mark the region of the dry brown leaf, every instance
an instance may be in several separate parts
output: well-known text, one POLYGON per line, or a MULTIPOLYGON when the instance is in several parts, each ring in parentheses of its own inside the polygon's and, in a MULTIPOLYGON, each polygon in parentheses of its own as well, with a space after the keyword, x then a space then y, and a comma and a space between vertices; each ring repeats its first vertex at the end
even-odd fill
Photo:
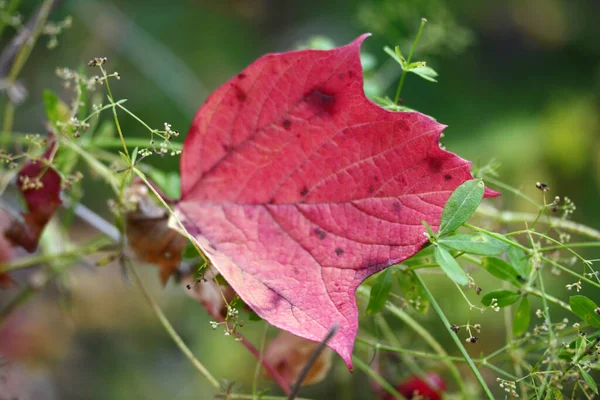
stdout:
POLYGON ((159 266, 161 282, 165 284, 171 275, 175 273, 181 261, 183 252, 187 244, 186 238, 168 226, 169 213, 155 201, 146 185, 140 180, 135 180, 126 191, 126 199, 133 207, 132 211, 126 213, 127 234, 128 244, 139 259, 159 266))
MULTIPOLYGON (((283 330, 279 335, 268 344, 266 348, 264 358, 266 362, 270 363, 281 376, 291 385, 295 383, 319 343, 301 338, 283 330)), ((333 351, 329 348, 325 348, 320 354, 317 360, 309 371, 307 376, 303 382, 302 386, 312 385, 321 382, 326 376, 331 367, 333 351)), ((263 370, 263 372, 267 377, 269 374, 263 370)))

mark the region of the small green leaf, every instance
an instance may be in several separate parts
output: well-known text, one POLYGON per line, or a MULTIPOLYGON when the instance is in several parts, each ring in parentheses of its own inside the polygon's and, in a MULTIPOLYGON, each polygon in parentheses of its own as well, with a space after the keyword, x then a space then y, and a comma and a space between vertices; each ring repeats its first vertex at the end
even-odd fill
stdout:
POLYGON ((563 400, 563 396, 561 391, 558 389, 554 387, 550 387, 550 392, 548 393, 551 397, 552 400, 563 400))
POLYGON ((139 148, 137 147, 135 147, 132 152, 131 159, 132 166, 133 165, 135 165, 138 152, 139 148))
POLYGON ((508 244, 487 234, 481 233, 476 233, 474 234, 464 234, 444 237, 439 239, 438 243, 443 245, 448 248, 472 254, 483 255, 498 255, 508 250, 509 246, 508 244))
POLYGON ((438 75, 436 71, 431 68, 427 66, 420 66, 422 67, 418 67, 410 69, 409 72, 411 72, 415 74, 428 81, 437 83, 437 80, 435 79, 438 75))
POLYGON ((581 336, 578 336, 575 343, 576 343, 575 348, 576 350, 574 360, 579 360, 581 356, 584 352, 586 347, 586 343, 585 339, 581 336))
POLYGON ((396 51, 395 51, 390 48, 386 46, 385 48, 384 46, 384 51, 395 61, 399 64, 402 69, 406 69, 406 62, 402 56, 401 54, 398 46, 396 46, 396 51))
POLYGON ((130 164, 130 161, 128 156, 124 153, 120 151, 119 150, 119 154, 120 156, 127 166, 131 165, 130 164))
POLYGON ((529 262, 529 258, 524 251, 514 246, 510 246, 508 250, 508 257, 511 263, 520 274, 524 277, 528 277, 531 271, 531 266, 529 262))
POLYGON ((583 369, 579 364, 578 366, 579 370, 582 377, 586 383, 594 393, 599 394, 598 388, 596 383, 590 374, 583 369))
POLYGON ((372 288, 368 305, 366 310, 366 314, 375 314, 381 311, 383 308, 387 299, 392 286, 392 279, 393 277, 391 268, 388 268, 379 274, 374 283, 372 288))
POLYGON ((406 62, 405 58, 402 53, 399 45, 396 45, 394 49, 395 53, 402 61, 406 62))
POLYGON ((452 193, 443 210, 440 225, 438 237, 446 235, 454 231, 467 221, 475 211, 479 205, 484 195, 484 184, 482 180, 477 179, 467 181, 461 185, 452 193))
POLYGON ((580 295, 570 296, 570 304, 572 311, 584 321, 588 324, 600 329, 600 316, 597 311, 599 308, 593 301, 586 297, 580 295))
POLYGON ((397 268, 395 271, 399 285, 405 297, 410 305, 417 311, 421 313, 426 314, 429 308, 430 303, 427 295, 417 279, 415 271, 407 270, 397 268))
POLYGON ((59 98, 55 93, 50 90, 44 90, 43 95, 43 100, 45 113, 47 118, 51 125, 56 127, 58 122, 64 123, 68 121, 69 117, 69 107, 63 102, 59 98))
POLYGON ((523 278, 515 268, 515 267, 503 260, 495 257, 484 257, 481 259, 482 263, 482 267, 491 274, 496 277, 500 279, 508 282, 514 285, 514 286, 521 287, 523 283, 523 278))
POLYGON ((460 285, 467 285, 469 282, 468 276, 449 252, 440 246, 436 246, 434 250, 434 256, 436 263, 440 265, 441 269, 446 273, 451 280, 460 285))
POLYGON ((527 297, 523 297, 515 313, 513 321, 513 336, 517 337, 525 333, 528 329, 530 322, 530 314, 531 312, 529 302, 527 297))
POLYGON ((507 290, 497 290, 488 293, 482 297, 481 301, 486 307, 490 307, 493 299, 497 299, 496 300, 498 307, 502 308, 513 304, 519 300, 522 296, 521 294, 511 291, 507 290))

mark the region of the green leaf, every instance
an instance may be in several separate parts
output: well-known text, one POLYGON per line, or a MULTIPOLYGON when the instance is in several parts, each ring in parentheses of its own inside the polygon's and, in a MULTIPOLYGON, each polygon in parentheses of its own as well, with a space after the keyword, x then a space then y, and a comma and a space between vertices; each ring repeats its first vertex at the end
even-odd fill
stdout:
POLYGON ((59 98, 55 93, 50 90, 44 90, 43 95, 43 100, 45 113, 47 118, 51 125, 56 127, 58 122, 65 123, 69 120, 69 107, 63 102, 59 98))
POLYGON ((426 315, 430 304, 429 299, 422 286, 419 282, 414 271, 401 269, 397 268, 395 271, 399 285, 405 297, 410 305, 417 311, 426 315))
POLYGON ((570 296, 570 304, 572 311, 584 321, 590 325, 600 329, 600 315, 597 313, 598 307, 593 301, 586 297, 580 295, 570 296))
POLYGON ((126 166, 128 166, 130 165, 130 161, 129 157, 124 153, 125 152, 119 151, 119 154, 123 161, 125 162, 126 166))
POLYGON ((583 369, 579 364, 578 367, 581 375, 586 383, 594 393, 599 394, 598 388, 596 383, 590 374, 583 369))
POLYGON ((501 308, 511 305, 518 301, 522 296, 521 294, 512 291, 506 290, 497 290, 488 293, 482 297, 481 301, 486 307, 490 307, 492 303, 492 299, 497 299, 497 305, 501 308))
POLYGON ((581 356, 584 352, 586 348, 586 342, 582 336, 578 336, 575 343, 576 343, 575 348, 576 349, 575 353, 574 360, 579 360, 581 356))
POLYGON ((420 66, 422 67, 418 67, 410 69, 409 72, 411 72, 415 74, 428 81, 437 83, 437 80, 435 79, 438 75, 436 71, 431 68, 427 66, 420 66))
POLYGON ((392 59, 398 63, 403 70, 406 68, 406 62, 402 55, 398 46, 396 46, 396 51, 395 51, 390 48, 386 46, 385 45, 384 50, 392 59))
POLYGON ((132 152, 131 159, 132 166, 133 165, 135 165, 138 152, 139 148, 137 147, 135 147, 132 152))
POLYGON ((431 264, 434 264, 435 262, 433 253, 435 246, 428 245, 430 246, 425 247, 416 254, 410 258, 402 262, 402 264, 407 266, 414 267, 431 264))
POLYGON ((529 258, 527 254, 522 250, 514 246, 510 246, 508 250, 508 257, 511 263, 520 274, 524 277, 528 277, 531 271, 531 266, 529 262, 529 258))
POLYGON ((376 279, 371 290, 369 302, 366 310, 366 314, 375 314, 381 311, 383 308, 387 299, 392 286, 392 279, 393 277, 391 268, 387 268, 387 269, 380 273, 376 279))
POLYGON ((443 245, 448 248, 472 254, 483 255, 497 255, 506 251, 510 246, 506 243, 489 235, 482 233, 476 233, 474 234, 464 234, 444 237, 439 239, 438 243, 443 245))
POLYGON ((515 268, 515 267, 503 260, 495 257, 484 257, 481 259, 482 263, 482 267, 491 274, 496 277, 500 279, 508 282, 514 285, 514 286, 521 287, 523 283, 522 280, 524 279, 515 268))
POLYGON ((440 246, 436 246, 434 250, 434 256, 436 263, 440 265, 441 269, 446 273, 451 280, 460 285, 467 285, 469 282, 468 276, 449 252, 440 246))
POLYGON ((547 394, 551 395, 551 399, 554 400, 563 400, 563 396, 561 391, 558 389, 554 387, 550 387, 550 392, 547 394))
POLYGON ((484 184, 482 180, 478 179, 474 179, 466 182, 459 186, 452 194, 443 209, 438 236, 440 237, 448 234, 454 231, 469 219, 479 205, 484 195, 484 184))
POLYGON ((513 336, 517 337, 525 333, 528 329, 530 322, 530 314, 531 312, 529 302, 527 297, 523 297, 515 313, 513 321, 513 336))

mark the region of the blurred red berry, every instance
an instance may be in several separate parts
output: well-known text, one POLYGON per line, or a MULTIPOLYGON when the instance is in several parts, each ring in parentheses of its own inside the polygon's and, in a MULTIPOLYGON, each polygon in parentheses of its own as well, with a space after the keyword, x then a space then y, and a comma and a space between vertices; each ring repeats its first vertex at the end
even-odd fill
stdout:
MULTIPOLYGON (((431 400, 442 400, 442 394, 445 390, 446 386, 442 378, 438 375, 434 373, 428 373, 425 380, 415 374, 396 387, 399 393, 408 399, 431 400)), ((393 400, 394 396, 388 395, 384 400, 393 400)))

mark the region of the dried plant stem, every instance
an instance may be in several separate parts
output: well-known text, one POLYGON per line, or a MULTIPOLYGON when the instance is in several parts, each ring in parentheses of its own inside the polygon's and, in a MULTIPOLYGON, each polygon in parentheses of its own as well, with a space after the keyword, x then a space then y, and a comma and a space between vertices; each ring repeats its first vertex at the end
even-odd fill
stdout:
POLYGON ((198 371, 208 380, 211 385, 217 389, 221 389, 219 383, 216 379, 194 355, 178 334, 164 314, 159 306, 148 292, 143 283, 135 268, 132 266, 130 269, 133 280, 135 284, 139 289, 161 323, 169 335, 182 352, 191 362, 198 371))
MULTIPOLYGON (((478 214, 492 218, 503 223, 513 223, 522 222, 533 223, 538 217, 539 214, 507 211, 501 211, 487 204, 482 204, 476 211, 478 214)), ((566 230, 567 231, 594 239, 600 240, 600 231, 594 229, 585 225, 568 220, 555 217, 549 217, 546 219, 538 221, 541 223, 549 223, 553 227, 566 230)))
POLYGON ((422 286, 428 297, 432 306, 438 315, 450 335, 456 344, 480 385, 486 395, 489 399, 494 400, 494 397, 482 376, 460 340, 457 336, 451 329, 451 325, 435 298, 423 281, 419 274, 417 272, 416 278, 422 286))
POLYGON ((329 331, 313 352, 311 356, 306 364, 303 368, 299 376, 294 384, 291 389, 291 392, 288 397, 288 400, 292 400, 296 399, 296 397, 304 380, 305 380, 310 370, 318 358, 321 353, 325 348, 327 344, 334 336, 338 329, 338 325, 336 323, 329 331))

